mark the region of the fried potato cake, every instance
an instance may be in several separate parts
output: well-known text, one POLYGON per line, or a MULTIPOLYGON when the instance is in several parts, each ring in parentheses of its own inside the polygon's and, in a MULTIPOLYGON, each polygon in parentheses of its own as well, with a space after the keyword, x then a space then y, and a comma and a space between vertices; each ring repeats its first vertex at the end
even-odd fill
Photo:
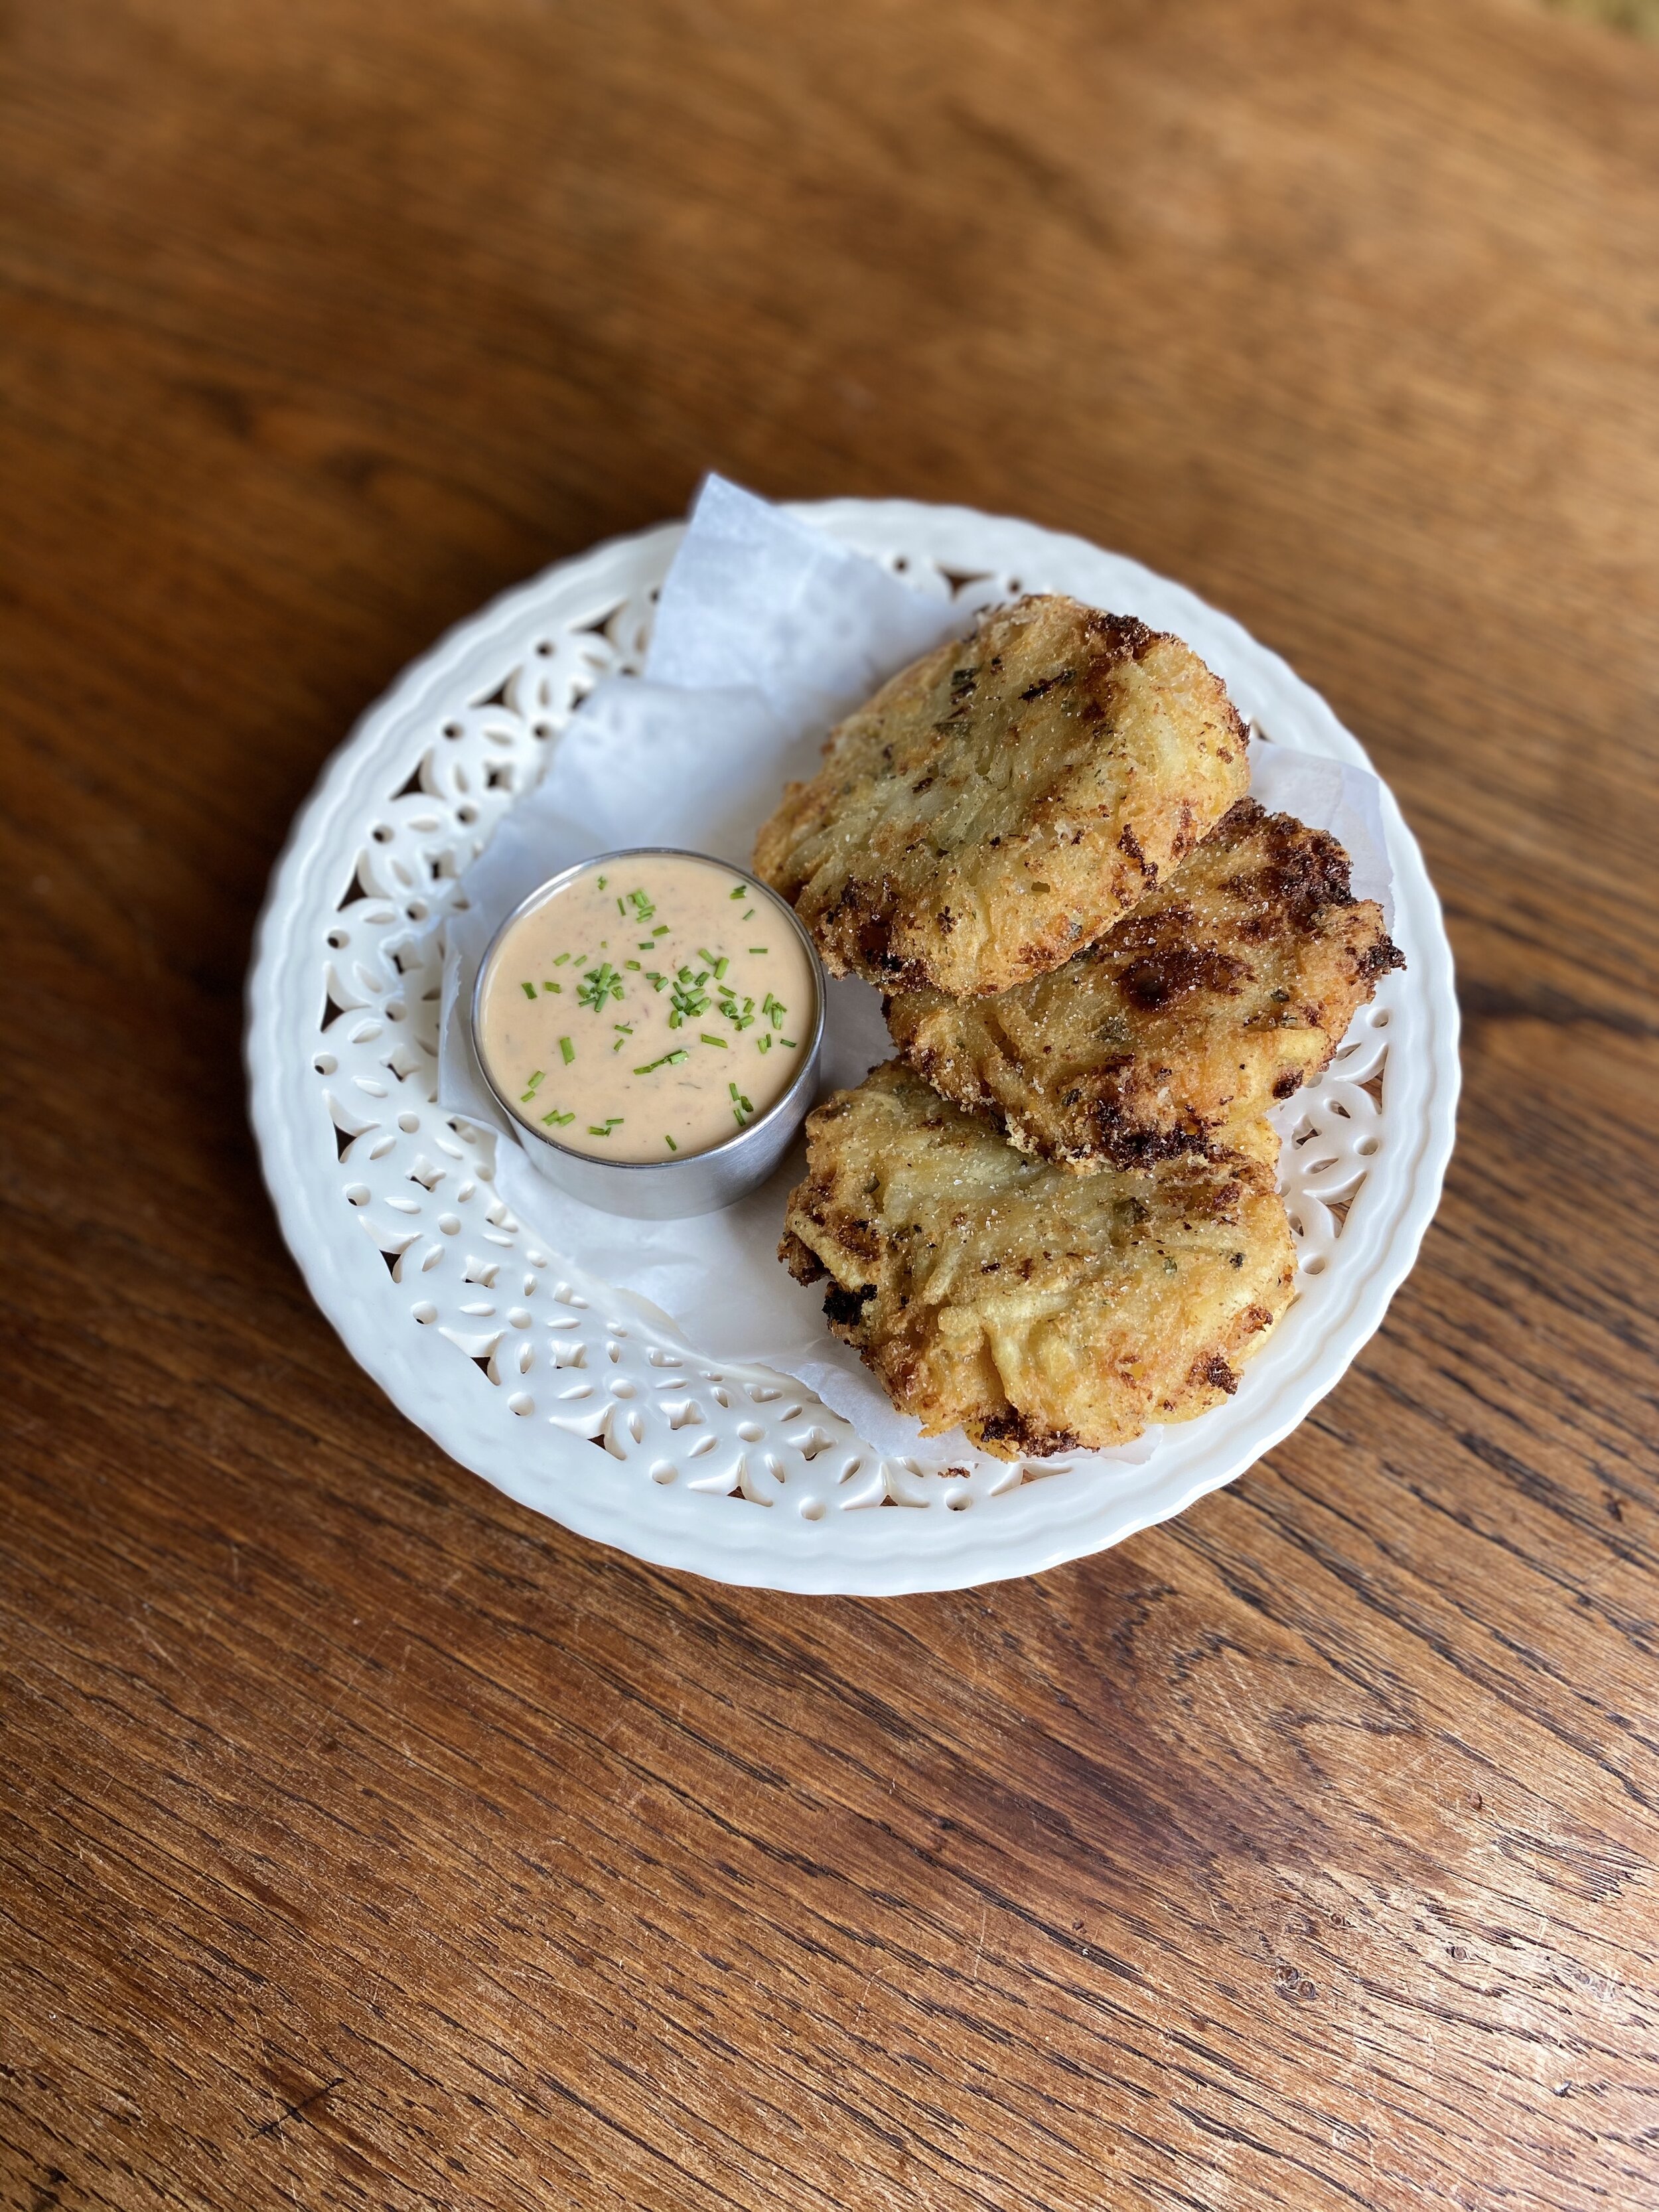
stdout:
POLYGON ((890 989, 930 986, 963 997, 1000 991, 1058 966, 1111 926, 1206 833, 1248 787, 1245 728, 1220 682, 1180 640, 1058 595, 1033 596, 986 614, 971 640, 945 645, 902 671, 830 735, 823 769, 810 783, 793 784, 756 841, 755 871, 796 907, 832 974, 854 973, 890 989))
POLYGON ((1376 902, 1352 899, 1346 854, 1329 835, 1243 799, 1173 874, 1097 944, 1050 974, 1000 995, 963 1002, 930 990, 894 995, 885 1005, 890 1030, 906 1062, 957 1105, 990 1115, 1016 1146, 1078 1172, 1144 1164, 1210 1142, 1235 1119, 1259 1115, 1324 1072, 1358 1006, 1370 1000, 1379 976, 1402 963, 1376 902))
POLYGON ((1273 1180, 1279 1139, 1265 1121, 1244 1126, 1235 1150, 1183 1154, 1145 1170, 1074 1177, 1016 1152, 983 1121, 963 1113, 896 1060, 820 1106, 808 1120, 808 1175, 790 1196, 780 1256, 800 1282, 830 1279, 823 1308, 833 1332, 858 1350, 896 1404, 934 1435, 960 1425, 984 1449, 1006 1459, 1124 1443, 1152 1423, 1186 1421, 1222 1401, 1291 1299, 1295 1265, 1290 1228, 1273 1180))

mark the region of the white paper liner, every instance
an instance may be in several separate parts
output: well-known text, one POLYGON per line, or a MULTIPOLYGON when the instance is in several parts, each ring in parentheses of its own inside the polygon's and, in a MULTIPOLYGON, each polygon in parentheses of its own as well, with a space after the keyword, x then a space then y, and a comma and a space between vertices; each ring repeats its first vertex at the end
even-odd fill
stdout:
MULTIPOLYGON (((897 1413, 856 1355, 826 1330, 820 1292, 799 1286, 775 1258, 787 1191, 805 1171, 800 1142, 769 1182, 733 1207, 684 1221, 637 1222, 588 1207, 549 1187, 484 1088, 471 1054, 465 1014, 482 954, 505 915, 552 873, 601 851, 657 843, 708 852, 747 871, 755 832, 776 805, 785 781, 814 773, 825 731, 896 670, 969 623, 963 609, 901 582, 878 564, 716 477, 704 484, 661 592, 643 674, 602 682, 571 717, 539 785, 507 816, 463 880, 468 906, 447 921, 438 1098, 444 1109, 496 1132, 496 1186, 512 1211, 573 1262, 666 1316, 704 1355, 771 1366, 799 1378, 884 1456, 908 1459, 924 1471, 983 1459, 961 1431, 922 1442, 916 1420, 897 1413)), ((1266 805, 1331 830, 1349 850, 1356 895, 1392 905, 1376 781, 1359 769, 1273 745, 1256 732, 1252 745, 1252 793, 1266 805)), ((892 1054, 876 991, 850 978, 829 983, 823 1088, 848 1087, 892 1054)), ((1138 1465, 1152 1455, 1158 1431, 1132 1444, 1096 1457, 1138 1465)))

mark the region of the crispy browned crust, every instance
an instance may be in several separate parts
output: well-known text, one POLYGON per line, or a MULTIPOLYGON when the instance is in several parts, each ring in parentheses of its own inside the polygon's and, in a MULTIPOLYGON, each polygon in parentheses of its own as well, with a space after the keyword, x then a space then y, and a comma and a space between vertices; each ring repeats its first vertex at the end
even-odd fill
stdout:
POLYGON ((1257 1115, 1323 1072, 1358 1006, 1370 1000, 1379 976, 1402 963, 1376 903, 1352 899, 1346 854, 1332 836, 1243 799, 1170 878, 1096 945, 1049 975, 994 997, 964 1002, 931 990, 898 994, 886 1003, 889 1028, 905 1061, 957 1105, 990 1115, 1017 1146, 1077 1171, 1146 1164, 1210 1142, 1234 1120, 1257 1115))
POLYGON ((1055 968, 1109 927, 1205 835, 1248 785, 1245 729, 1219 681, 1180 640, 1057 594, 1028 598, 983 617, 973 639, 944 646, 903 671, 831 734, 823 769, 810 783, 793 785, 756 842, 756 872, 796 906, 832 974, 856 973, 890 989, 933 987, 963 997, 1003 990, 1055 968))
POLYGON ((1222 1401, 1291 1298, 1295 1260, 1285 1210, 1273 1185, 1278 1139, 1264 1122, 1243 1125, 1235 1150, 1186 1154, 1143 1170, 1074 1177, 1016 1153, 983 1121, 962 1113, 895 1060, 873 1072, 856 1090, 836 1093, 808 1119, 808 1176, 790 1196, 780 1256, 802 1283, 829 1279, 824 1310, 832 1331, 858 1350, 899 1407, 934 1435, 960 1425, 990 1453, 1009 1459, 1122 1443, 1151 1424, 1186 1420, 1222 1401))

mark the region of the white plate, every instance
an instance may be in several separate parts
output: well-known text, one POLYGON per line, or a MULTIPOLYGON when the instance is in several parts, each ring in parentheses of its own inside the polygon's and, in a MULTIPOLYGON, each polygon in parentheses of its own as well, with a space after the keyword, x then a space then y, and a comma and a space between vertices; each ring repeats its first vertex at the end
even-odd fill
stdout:
MULTIPOLYGON (((494 1189, 493 1138, 445 1115, 434 1103, 441 925, 463 870, 515 796, 532 787, 570 710, 600 674, 639 665, 657 587, 682 532, 677 524, 602 546, 507 594, 452 633, 367 714, 325 773, 276 872, 250 975, 248 1052, 254 1125, 281 1226, 313 1293, 361 1364, 447 1452, 525 1504, 641 1559, 732 1582, 805 1592, 881 1595, 969 1586, 1087 1555, 1170 1515, 1247 1469, 1330 1390, 1381 1321, 1433 1214, 1451 1146, 1459 1080, 1450 950, 1419 848, 1386 790, 1382 804, 1406 973, 1387 977, 1322 1084, 1284 1108, 1284 1188, 1303 1259, 1297 1299, 1226 1406, 1157 1435, 1142 1463, 1093 1455, 935 1474, 864 1446, 846 1423, 787 1376, 699 1355, 663 1315, 559 1259, 557 1194, 523 1224, 494 1189)), ((1028 590, 1060 590, 1179 634, 1224 678, 1238 708, 1279 744, 1369 766, 1358 744, 1281 659, 1182 587, 1078 539, 968 510, 842 500, 795 511, 899 570, 915 587, 976 605, 1028 590)))

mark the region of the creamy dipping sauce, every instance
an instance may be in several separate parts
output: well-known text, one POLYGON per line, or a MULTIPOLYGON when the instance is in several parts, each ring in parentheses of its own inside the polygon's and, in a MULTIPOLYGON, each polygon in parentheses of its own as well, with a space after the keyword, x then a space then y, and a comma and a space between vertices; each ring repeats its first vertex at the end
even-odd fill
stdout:
POLYGON ((708 1151, 732 1138, 779 1100, 809 1054, 817 1013, 817 978, 792 920, 750 877, 690 855, 646 854, 592 863, 509 926, 489 958, 478 997, 475 1045, 488 1077, 519 1119, 567 1148, 614 1161, 656 1162, 708 1151))

